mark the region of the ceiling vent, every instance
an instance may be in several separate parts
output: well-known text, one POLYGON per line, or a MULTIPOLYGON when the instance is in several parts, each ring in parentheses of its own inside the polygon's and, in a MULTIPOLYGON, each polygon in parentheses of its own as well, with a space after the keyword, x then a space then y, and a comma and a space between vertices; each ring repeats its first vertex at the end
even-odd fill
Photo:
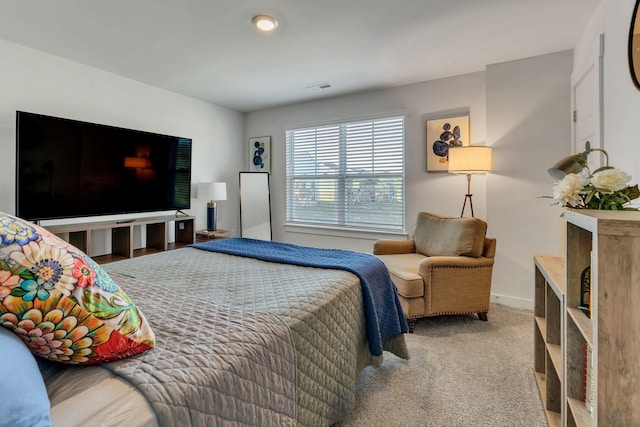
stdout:
POLYGON ((322 84, 318 84, 310 86, 304 88, 310 91, 317 91, 327 89, 332 87, 333 86, 329 83, 320 83, 322 84))

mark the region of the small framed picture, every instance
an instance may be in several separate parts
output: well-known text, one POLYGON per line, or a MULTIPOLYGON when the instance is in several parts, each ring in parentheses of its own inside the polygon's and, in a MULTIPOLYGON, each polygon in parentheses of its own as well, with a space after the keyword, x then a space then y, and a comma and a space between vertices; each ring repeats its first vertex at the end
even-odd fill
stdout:
POLYGON ((249 172, 270 172, 271 157, 270 152, 271 136, 264 136, 260 137, 249 138, 249 172))
POLYGON ((427 171, 448 171, 448 151, 450 147, 470 145, 469 116, 461 116, 448 118, 432 120, 427 120, 426 125, 426 149, 427 171))

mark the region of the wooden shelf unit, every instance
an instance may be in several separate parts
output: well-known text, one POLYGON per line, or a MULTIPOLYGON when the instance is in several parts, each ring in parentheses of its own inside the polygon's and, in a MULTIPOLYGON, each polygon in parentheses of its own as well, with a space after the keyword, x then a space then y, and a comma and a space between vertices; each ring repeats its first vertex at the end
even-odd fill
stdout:
POLYGON ((565 212, 566 282, 565 313, 565 380, 563 392, 566 397, 566 426, 640 426, 640 327, 640 311, 636 305, 640 302, 640 212, 625 211, 570 210, 565 212), (593 410, 589 413, 584 401, 584 363, 585 343, 591 350, 593 365, 593 410), (590 318, 579 310, 581 273, 589 265, 591 269, 591 285, 592 301, 590 318))
POLYGON ((565 232, 565 258, 541 255, 535 256, 534 351, 535 377, 545 408, 549 425, 559 425, 573 427, 614 426, 640 426, 640 318, 640 312, 635 305, 640 302, 640 212, 626 211, 569 210, 564 212, 565 232), (589 317, 579 309, 582 273, 589 266, 591 270, 591 288, 592 298, 589 317), (585 365, 585 348, 590 350, 593 365, 592 376, 592 410, 588 410, 585 401, 586 380, 585 365), (558 349, 561 360, 558 368, 558 349), (558 330, 561 338, 558 344, 558 330))
POLYGON ((105 221, 45 226, 46 229, 62 238, 84 252, 88 254, 91 247, 92 233, 96 231, 110 230, 111 236, 111 252, 108 254, 92 257, 97 262, 101 264, 148 254, 182 247, 195 242, 195 218, 191 216, 160 216, 156 217, 148 217, 122 221, 105 221), (145 227, 146 235, 145 247, 134 249, 134 227, 145 227), (168 227, 171 222, 174 222, 175 242, 168 243, 168 227))
POLYGON ((535 255, 534 260, 535 271, 534 338, 534 361, 536 381, 545 410, 549 426, 562 426, 562 409, 563 405, 561 392, 562 388, 561 383, 563 378, 562 359, 562 337, 564 328, 563 315, 564 289, 564 258, 546 255, 535 255))

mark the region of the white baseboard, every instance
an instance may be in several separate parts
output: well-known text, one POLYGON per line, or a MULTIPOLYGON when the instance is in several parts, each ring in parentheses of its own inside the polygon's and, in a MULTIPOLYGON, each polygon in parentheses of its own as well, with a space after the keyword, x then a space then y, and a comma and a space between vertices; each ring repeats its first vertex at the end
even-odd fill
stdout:
POLYGON ((532 310, 534 307, 534 301, 532 300, 503 295, 491 294, 491 302, 520 309, 527 309, 532 310))

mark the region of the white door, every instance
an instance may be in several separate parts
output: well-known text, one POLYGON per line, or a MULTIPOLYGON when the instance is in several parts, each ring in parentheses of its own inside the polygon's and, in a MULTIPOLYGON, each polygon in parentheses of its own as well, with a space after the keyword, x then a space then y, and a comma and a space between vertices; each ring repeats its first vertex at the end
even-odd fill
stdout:
MULTIPOLYGON (((572 137, 572 149, 575 154, 584 151, 586 142, 590 142, 591 148, 604 148, 603 140, 602 81, 602 68, 604 49, 604 34, 599 37, 596 50, 587 64, 571 75, 573 116, 572 137)), ((588 166, 592 172, 599 167, 605 164, 604 159, 599 153, 592 153, 588 158, 588 166)))

